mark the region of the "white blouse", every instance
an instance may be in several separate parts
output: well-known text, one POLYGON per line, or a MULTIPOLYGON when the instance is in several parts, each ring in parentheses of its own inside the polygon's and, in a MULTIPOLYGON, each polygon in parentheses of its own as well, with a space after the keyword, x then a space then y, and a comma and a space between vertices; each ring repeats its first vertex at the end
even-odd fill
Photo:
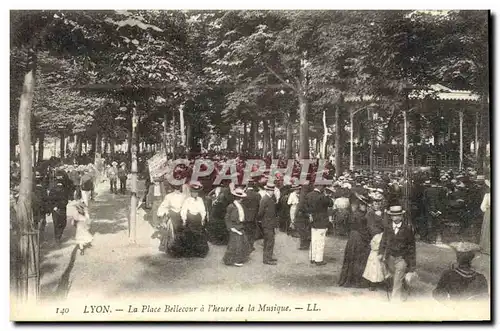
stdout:
POLYGON ((160 205, 157 212, 157 216, 161 217, 161 216, 165 215, 170 211, 172 211, 178 213, 181 211, 183 204, 186 199, 186 197, 183 193, 176 191, 175 191, 166 195, 163 201, 160 205))
POLYGON ((488 212, 486 211, 490 209, 490 193, 486 193, 484 196, 481 206, 482 207, 480 207, 483 213, 488 212))
POLYGON ((234 201, 234 205, 235 205, 238 211, 239 219, 240 222, 244 222, 245 218, 244 210, 239 201, 234 201))
POLYGON ((181 217, 183 221, 186 221, 188 212, 193 215, 200 214, 202 221, 205 219, 206 215, 206 210, 205 205, 202 198, 198 197, 197 198, 189 197, 184 201, 184 202, 182 206, 181 213, 181 217))
POLYGON ((298 195, 296 191, 293 191, 289 196, 287 203, 289 205, 295 205, 299 203, 299 200, 298 195))

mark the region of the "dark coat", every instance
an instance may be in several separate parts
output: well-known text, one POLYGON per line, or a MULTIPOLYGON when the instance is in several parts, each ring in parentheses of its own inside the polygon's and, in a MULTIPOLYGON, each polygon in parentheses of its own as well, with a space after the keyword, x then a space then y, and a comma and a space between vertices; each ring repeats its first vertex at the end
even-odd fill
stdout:
POLYGON ((446 194, 446 188, 441 186, 433 185, 432 186, 425 188, 423 196, 423 206, 425 206, 427 212, 431 211, 435 212, 440 211, 444 214, 446 207, 446 203, 447 199, 446 194))
POLYGON ((261 198, 261 196, 254 190, 247 190, 246 195, 247 193, 247 197, 243 198, 241 202, 241 203, 244 208, 246 221, 249 222, 255 223, 256 221, 256 217, 259 210, 259 206, 261 198))
POLYGON ((225 217, 225 223, 228 230, 232 229, 230 228, 234 228, 237 230, 242 231, 243 229, 243 224, 244 223, 240 222, 239 217, 238 210, 234 203, 231 203, 227 208, 226 214, 225 217))
POLYGON ((262 227, 268 229, 272 229, 276 228, 277 224, 276 211, 276 202, 273 198, 266 194, 260 201, 259 209, 257 217, 257 220, 262 223, 262 227))
POLYGON ((313 220, 312 225, 311 223, 312 228, 320 229, 324 229, 328 228, 329 223, 328 208, 333 206, 333 201, 322 193, 314 190, 307 194, 305 204, 306 210, 309 215, 312 215, 313 220))
POLYGON ((42 216, 45 214, 50 212, 50 208, 48 204, 48 197, 47 188, 42 184, 38 184, 34 186, 33 191, 33 200, 32 204, 33 214, 37 216, 38 217, 42 216))
POLYGON ((488 298, 488 284, 485 276, 472 270, 465 270, 458 268, 454 268, 444 272, 441 277, 433 293, 433 297, 437 300, 468 300, 482 298, 488 298))
POLYGON ((403 223, 397 234, 395 234, 391 223, 385 227, 380 245, 379 252, 385 256, 402 257, 406 263, 409 271, 414 271, 416 264, 416 246, 414 233, 410 226, 406 225, 403 223))
POLYGON ((55 206, 59 209, 63 209, 65 210, 68 203, 68 197, 67 192, 64 186, 62 185, 55 185, 50 191, 48 197, 48 205, 51 211, 55 206))

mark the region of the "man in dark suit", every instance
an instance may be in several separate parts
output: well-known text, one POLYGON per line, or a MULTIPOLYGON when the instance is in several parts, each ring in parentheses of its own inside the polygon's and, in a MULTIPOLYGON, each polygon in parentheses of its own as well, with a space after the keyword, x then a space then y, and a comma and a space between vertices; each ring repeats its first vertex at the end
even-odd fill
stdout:
POLYGON ((46 214, 51 213, 48 204, 48 197, 47 188, 44 184, 44 179, 40 172, 36 170, 35 175, 35 184, 33 190, 33 199, 32 201, 33 217, 36 228, 40 231, 40 235, 44 235, 43 234, 46 224, 46 214))
POLYGON ((250 245, 252 251, 255 250, 254 246, 256 226, 256 219, 259 208, 261 197, 255 190, 255 185, 253 181, 250 181, 246 190, 246 196, 242 200, 242 204, 244 208, 246 217, 244 224, 244 228, 248 238, 250 245))
POLYGON ((67 224, 67 215, 66 210, 68 202, 68 192, 64 185, 64 177, 60 175, 56 175, 55 179, 57 184, 49 191, 48 198, 48 205, 52 213, 52 217, 53 221, 55 238, 56 242, 60 244, 61 243, 62 235, 67 224))
POLYGON ((311 264, 315 264, 319 266, 327 264, 323 261, 326 236, 329 223, 328 208, 333 206, 333 201, 324 194, 324 186, 317 186, 313 191, 307 194, 305 201, 305 205, 308 216, 311 223, 311 234, 310 259, 311 264))
POLYGON ((415 272, 416 265, 416 259, 415 236, 412 227, 402 220, 405 212, 401 206, 391 206, 386 213, 390 217, 391 221, 386 227, 383 233, 379 250, 380 254, 379 258, 385 262, 388 270, 392 276, 392 300, 401 300, 403 293, 403 282, 406 274, 415 272))
POLYGON ((264 240, 263 255, 263 263, 270 265, 277 265, 277 260, 273 258, 273 252, 275 240, 275 228, 277 227, 276 212, 276 202, 274 197, 274 193, 275 185, 269 182, 265 187, 265 193, 260 202, 259 209, 257 217, 262 226, 264 240))

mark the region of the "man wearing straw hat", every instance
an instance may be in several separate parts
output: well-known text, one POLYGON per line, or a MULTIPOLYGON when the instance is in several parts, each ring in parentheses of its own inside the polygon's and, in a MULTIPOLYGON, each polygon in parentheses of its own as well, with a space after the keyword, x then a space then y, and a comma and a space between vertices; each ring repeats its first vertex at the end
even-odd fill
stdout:
POLYGON ((402 299, 403 293, 403 282, 407 273, 414 273, 416 266, 416 256, 415 237, 412 228, 403 220, 405 212, 401 206, 391 206, 386 213, 389 217, 391 221, 386 227, 383 233, 379 251, 382 255, 380 257, 386 264, 388 270, 392 277, 392 300, 398 301, 402 299))
POLYGON ((455 242, 448 245, 456 251, 457 264, 442 274, 438 283, 433 293, 433 297, 437 300, 442 302, 447 301, 460 301, 465 300, 488 299, 488 284, 485 276, 472 269, 471 263, 475 256, 475 252, 479 251, 480 247, 476 244, 468 242, 455 242))

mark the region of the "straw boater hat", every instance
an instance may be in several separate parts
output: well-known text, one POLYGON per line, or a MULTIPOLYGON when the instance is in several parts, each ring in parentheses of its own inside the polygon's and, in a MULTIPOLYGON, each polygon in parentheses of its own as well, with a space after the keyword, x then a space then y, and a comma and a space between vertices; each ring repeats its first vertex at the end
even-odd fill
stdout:
POLYGON ((270 191, 274 191, 275 189, 275 185, 272 183, 267 183, 264 188, 266 190, 270 191))
POLYGON ((238 187, 231 191, 232 195, 234 195, 234 196, 242 198, 247 196, 247 195, 243 190, 243 189, 238 187))
POLYGON ((113 160, 112 165, 117 165, 118 164, 115 160, 114 162, 113 160))
POLYGON ((403 215, 405 212, 402 207, 403 206, 390 206, 388 211, 386 213, 389 215, 395 216, 398 215, 403 215))

